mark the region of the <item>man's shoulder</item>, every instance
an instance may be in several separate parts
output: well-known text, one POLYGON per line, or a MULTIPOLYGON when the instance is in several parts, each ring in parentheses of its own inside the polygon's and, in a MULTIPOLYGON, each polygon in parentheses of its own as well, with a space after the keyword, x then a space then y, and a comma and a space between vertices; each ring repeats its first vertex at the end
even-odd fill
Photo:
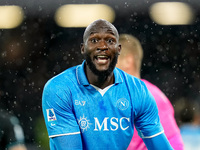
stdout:
POLYGON ((50 79, 51 80, 57 80, 71 78, 75 77, 76 73, 76 68, 79 66, 75 66, 71 67, 67 69, 55 76, 50 79))
POLYGON ((129 74, 122 70, 118 68, 117 69, 122 79, 124 84, 127 84, 125 85, 132 89, 142 90, 144 86, 146 86, 142 80, 134 76, 129 74))
POLYGON ((71 81, 72 82, 74 80, 76 80, 76 68, 79 66, 73 66, 75 67, 71 67, 67 69, 55 76, 50 79, 49 79, 45 85, 46 88, 48 86, 49 87, 53 86, 54 88, 64 85, 69 85, 71 81))
POLYGON ((136 80, 140 81, 140 79, 130 74, 129 74, 122 70, 118 68, 116 68, 116 69, 120 75, 121 75, 123 79, 136 80))

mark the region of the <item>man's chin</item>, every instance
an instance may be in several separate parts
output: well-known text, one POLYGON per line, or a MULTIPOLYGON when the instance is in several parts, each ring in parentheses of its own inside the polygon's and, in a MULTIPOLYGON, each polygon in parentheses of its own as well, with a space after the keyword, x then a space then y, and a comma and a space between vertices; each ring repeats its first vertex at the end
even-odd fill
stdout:
POLYGON ((91 61, 90 57, 86 55, 85 57, 86 59, 86 63, 92 72, 96 75, 100 77, 105 77, 110 75, 114 69, 115 66, 117 61, 117 54, 115 58, 115 59, 108 64, 102 65, 100 65, 93 61, 91 61))
POLYGON ((109 69, 109 67, 96 67, 98 66, 95 67, 98 72, 107 72, 109 69))
POLYGON ((97 70, 93 70, 93 73, 98 76, 109 76, 112 71, 111 72, 107 69, 108 70, 103 69, 105 70, 99 69, 95 69, 97 70))

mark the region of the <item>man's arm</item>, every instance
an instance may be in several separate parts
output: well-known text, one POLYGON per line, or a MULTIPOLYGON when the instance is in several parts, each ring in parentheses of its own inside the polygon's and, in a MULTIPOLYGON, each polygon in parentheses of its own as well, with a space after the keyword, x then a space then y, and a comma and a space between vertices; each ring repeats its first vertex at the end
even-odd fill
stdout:
POLYGON ((53 150, 60 150, 77 149, 81 149, 82 147, 81 137, 80 133, 80 129, 74 113, 72 109, 73 105, 71 100, 70 91, 66 86, 61 84, 57 84, 58 81, 51 81, 46 84, 44 89, 43 92, 42 103, 43 113, 48 133, 50 140, 50 149, 53 150), (65 86, 64 90, 63 86, 65 86))
POLYGON ((161 134, 152 138, 144 138, 143 140, 148 149, 149 150, 173 150, 173 148, 171 146, 164 133, 161 134))
POLYGON ((82 150, 82 148, 81 135, 79 134, 75 134, 77 135, 70 135, 55 137, 50 139, 50 149, 53 150, 82 150))
POLYGON ((147 88, 146 88, 145 84, 143 84, 142 95, 143 96, 139 102, 140 107, 138 107, 136 108, 136 112, 137 116, 135 122, 135 126, 137 130, 139 135, 143 140, 148 149, 153 150, 161 150, 159 149, 165 150, 169 150, 173 149, 171 146, 164 133, 164 131, 159 119, 157 106, 154 98, 147 88))

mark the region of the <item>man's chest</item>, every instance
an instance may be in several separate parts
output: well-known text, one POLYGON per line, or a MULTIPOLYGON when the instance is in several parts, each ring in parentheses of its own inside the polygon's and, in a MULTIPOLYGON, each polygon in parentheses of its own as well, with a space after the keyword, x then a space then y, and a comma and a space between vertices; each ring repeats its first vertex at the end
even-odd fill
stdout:
POLYGON ((123 92, 118 90, 113 87, 112 87, 102 95, 102 93, 92 87, 89 90, 79 91, 77 96, 73 96, 73 106, 74 112, 80 127, 82 131, 83 132, 87 130, 98 132, 103 131, 109 131, 113 132, 119 130, 124 131, 128 129, 133 125, 132 110, 132 106, 129 94, 127 93, 125 89, 123 92))

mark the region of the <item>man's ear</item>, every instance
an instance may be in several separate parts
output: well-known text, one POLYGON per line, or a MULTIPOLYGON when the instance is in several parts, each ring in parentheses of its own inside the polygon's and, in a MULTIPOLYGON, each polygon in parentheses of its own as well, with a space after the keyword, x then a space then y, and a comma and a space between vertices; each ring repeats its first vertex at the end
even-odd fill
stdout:
POLYGON ((121 52, 121 44, 119 44, 118 47, 118 53, 120 56, 121 52))
POLYGON ((80 46, 81 50, 81 54, 85 53, 84 52, 84 43, 81 43, 80 46))

